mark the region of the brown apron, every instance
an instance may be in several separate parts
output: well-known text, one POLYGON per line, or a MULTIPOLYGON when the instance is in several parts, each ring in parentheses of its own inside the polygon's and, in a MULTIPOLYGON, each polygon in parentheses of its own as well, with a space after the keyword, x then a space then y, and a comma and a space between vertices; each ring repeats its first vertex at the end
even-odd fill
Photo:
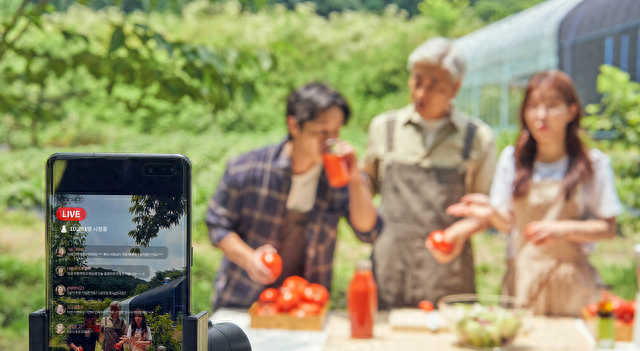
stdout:
MULTIPOLYGON (((458 202, 465 193, 465 168, 439 168, 397 163, 388 157, 380 190, 382 198, 381 209, 384 221, 383 231, 373 246, 374 273, 378 287, 379 308, 384 309, 399 307, 417 307, 420 301, 428 300, 435 304, 438 300, 446 295, 463 293, 475 293, 475 288, 473 258, 470 241, 465 242, 462 253, 454 260, 446 264, 439 264, 425 247, 425 240, 432 231, 446 229, 458 219, 445 213, 448 206, 458 202)), ((468 159, 476 126, 469 122, 462 154, 463 161, 468 159)), ((388 154, 391 154, 395 117, 388 121, 388 154)), ((437 138, 431 148, 436 147, 437 138)))
POLYGON ((562 181, 544 181, 530 184, 529 193, 524 197, 514 200, 515 225, 518 231, 515 243, 516 253, 511 271, 507 273, 512 279, 515 296, 532 302, 532 308, 535 314, 579 317, 581 308, 597 300, 597 285, 600 281, 597 271, 590 263, 580 244, 569 241, 565 241, 537 246, 526 242, 524 232, 526 225, 534 221, 576 220, 580 218, 579 204, 582 199, 582 192, 579 186, 569 200, 565 200, 562 181))
MULTIPOLYGON (((141 331, 137 331, 138 329, 134 327, 132 327, 130 340, 131 339, 130 347, 130 351, 146 351, 146 346, 143 345, 135 346, 135 342, 142 341, 148 341, 148 336, 147 334, 145 338, 142 337, 142 329, 139 330, 141 331)), ((147 333, 149 332, 147 329, 147 333)))
POLYGON ((115 319, 115 320, 110 317, 103 317, 101 323, 103 327, 104 345, 103 350, 108 351, 118 351, 113 344, 120 342, 120 338, 124 335, 126 335, 126 322, 121 318, 115 319))
POLYGON ((291 210, 287 210, 282 228, 282 245, 278 251, 283 263, 283 269, 281 274, 276 281, 268 287, 279 288, 285 279, 291 276, 303 276, 304 270, 306 248, 305 231, 308 218, 310 212, 302 212, 291 210))

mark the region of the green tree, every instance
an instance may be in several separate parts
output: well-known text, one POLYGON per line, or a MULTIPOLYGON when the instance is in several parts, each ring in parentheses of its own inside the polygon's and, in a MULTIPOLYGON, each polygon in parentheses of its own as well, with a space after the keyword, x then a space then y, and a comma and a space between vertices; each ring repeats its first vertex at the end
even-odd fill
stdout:
POLYGON ((601 102, 597 104, 591 104, 586 107, 587 117, 583 120, 583 125, 592 132, 601 131, 610 131, 611 141, 600 143, 602 147, 610 149, 612 166, 616 177, 616 187, 622 202, 629 210, 617 219, 623 233, 637 233, 640 229, 640 225, 638 220, 640 204, 640 150, 638 146, 640 141, 640 84, 630 80, 630 75, 616 67, 603 65, 597 80, 597 90, 602 96, 601 102))
MULTIPOLYGON (((156 238, 160 229, 169 229, 174 226, 178 225, 186 210, 186 198, 182 196, 163 196, 140 195, 132 197, 129 213, 136 215, 132 220, 136 225, 135 229, 129 231, 128 235, 135 239, 136 244, 143 247, 147 247, 152 239, 156 238)), ((139 251, 138 247, 131 250, 135 250, 139 251)))
POLYGON ((274 66, 273 56, 266 52, 230 49, 214 49, 177 40, 171 41, 145 24, 133 22, 125 17, 110 24, 112 33, 108 43, 54 23, 44 27, 44 15, 54 9, 44 0, 35 5, 28 0, 24 0, 15 14, 3 22, 0 31, 0 115, 9 115, 16 129, 29 127, 31 136, 31 146, 38 146, 38 132, 42 125, 63 119, 68 112, 63 103, 73 100, 86 104, 96 103, 96 92, 81 88, 77 89, 70 81, 71 77, 92 76, 106 91, 113 104, 124 104, 129 112, 138 119, 143 131, 149 131, 168 105, 176 106, 186 99, 202 104, 210 111, 224 110, 234 101, 240 99, 250 105, 256 96, 255 79, 274 66), (44 47, 19 39, 26 33, 35 36, 45 36, 61 42, 61 46, 51 45, 44 47))
POLYGON ((587 127, 592 130, 600 130, 615 131, 615 136, 614 140, 628 146, 635 146, 639 144, 640 140, 640 84, 630 80, 630 75, 616 67, 605 65, 600 66, 601 73, 598 77, 597 82, 597 90, 602 96, 601 103, 588 105, 585 110, 589 115, 584 122, 587 127))
POLYGON ((481 19, 487 23, 493 22, 530 7, 542 2, 544 0, 478 0, 473 5, 475 12, 481 19))
POLYGON ((433 29, 439 34, 443 36, 448 36, 469 5, 469 0, 425 0, 417 6, 423 16, 430 18, 433 22, 433 29))
POLYGON ((148 324, 152 332, 153 345, 157 348, 159 346, 165 346, 168 351, 182 351, 182 344, 180 339, 181 333, 175 333, 175 330, 171 314, 167 313, 163 314, 160 313, 160 306, 157 306, 154 312, 151 313, 148 319, 148 324))

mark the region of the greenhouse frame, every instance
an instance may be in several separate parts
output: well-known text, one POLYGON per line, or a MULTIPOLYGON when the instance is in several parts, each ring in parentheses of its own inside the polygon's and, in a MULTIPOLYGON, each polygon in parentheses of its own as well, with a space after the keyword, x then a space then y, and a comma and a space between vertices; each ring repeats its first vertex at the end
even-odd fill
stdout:
POLYGON ((467 71, 455 103, 460 109, 487 122, 496 131, 518 129, 518 112, 528 80, 532 75, 542 70, 557 69, 564 71, 573 79, 584 106, 591 103, 598 103, 601 97, 596 90, 597 78, 601 64, 614 65, 629 73, 633 80, 638 80, 636 72, 640 73, 640 0, 547 0, 537 5, 486 26, 456 40, 456 45, 462 50, 467 62, 467 71))

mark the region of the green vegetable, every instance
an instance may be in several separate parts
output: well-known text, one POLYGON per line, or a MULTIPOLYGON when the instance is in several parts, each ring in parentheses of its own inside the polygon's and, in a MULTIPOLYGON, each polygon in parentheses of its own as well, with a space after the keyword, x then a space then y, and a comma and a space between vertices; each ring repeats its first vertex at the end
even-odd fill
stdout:
POLYGON ((461 343, 484 348, 499 347, 508 343, 515 337, 518 330, 521 325, 521 318, 524 312, 520 310, 508 309, 498 306, 484 306, 477 302, 472 304, 465 304, 461 303, 453 305, 449 316, 453 322, 453 328, 460 338, 461 343))

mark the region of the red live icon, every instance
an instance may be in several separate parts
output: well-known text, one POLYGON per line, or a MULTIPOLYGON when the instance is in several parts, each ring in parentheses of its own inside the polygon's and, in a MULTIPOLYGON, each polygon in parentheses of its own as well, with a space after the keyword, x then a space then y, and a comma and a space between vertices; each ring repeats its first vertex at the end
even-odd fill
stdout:
POLYGON ((58 220, 65 221, 83 221, 86 217, 86 211, 82 208, 75 208, 61 207, 56 212, 56 216, 58 220))

